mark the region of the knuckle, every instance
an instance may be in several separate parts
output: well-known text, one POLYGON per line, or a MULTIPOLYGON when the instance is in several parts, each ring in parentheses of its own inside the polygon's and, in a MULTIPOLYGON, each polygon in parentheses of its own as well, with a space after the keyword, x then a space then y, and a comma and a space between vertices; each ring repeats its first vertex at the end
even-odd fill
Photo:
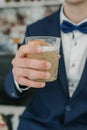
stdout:
POLYGON ((20 46, 19 51, 22 51, 23 50, 25 45, 21 45, 23 46, 20 46))
POLYGON ((17 61, 18 60, 14 59, 14 63, 13 66, 16 66, 17 65, 17 61))
POLYGON ((19 76, 23 76, 23 69, 19 68, 17 68, 16 70, 15 68, 15 73, 19 76))
POLYGON ((28 79, 23 79, 25 80, 22 79, 21 81, 23 85, 29 86, 30 84, 28 79))
POLYGON ((33 67, 32 60, 28 58, 27 57, 25 64, 25 65, 29 67, 33 67))
POLYGON ((15 59, 16 59, 20 57, 20 51, 19 49, 16 53, 14 60, 15 59))
POLYGON ((13 67, 12 70, 13 75, 15 72, 13 67))
POLYGON ((19 72, 21 76, 24 76, 28 78, 31 76, 31 73, 29 69, 20 69, 20 72, 19 72))
POLYGON ((30 79, 36 79, 41 78, 41 74, 40 76, 41 72, 34 70, 29 71, 29 75, 28 73, 30 79))
POLYGON ((24 45, 22 45, 19 49, 17 54, 16 57, 20 57, 20 54, 24 52, 24 45))
POLYGON ((26 72, 29 79, 34 79, 36 76, 35 72, 33 70, 29 70, 26 72))
POLYGON ((13 66, 14 64, 14 58, 11 63, 12 63, 13 66))
POLYGON ((23 75, 28 76, 29 74, 29 70, 25 69, 23 69, 22 72, 23 75))
POLYGON ((18 74, 17 72, 16 69, 13 68, 12 70, 13 76, 19 75, 18 74))
POLYGON ((41 68, 40 61, 39 61, 36 59, 29 59, 28 62, 28 66, 31 68, 39 70, 41 68))
POLYGON ((46 69, 46 61, 41 61, 41 62, 40 66, 44 69, 46 69))
POLYGON ((18 62, 17 58, 14 58, 12 61, 12 65, 15 66, 17 66, 18 62))

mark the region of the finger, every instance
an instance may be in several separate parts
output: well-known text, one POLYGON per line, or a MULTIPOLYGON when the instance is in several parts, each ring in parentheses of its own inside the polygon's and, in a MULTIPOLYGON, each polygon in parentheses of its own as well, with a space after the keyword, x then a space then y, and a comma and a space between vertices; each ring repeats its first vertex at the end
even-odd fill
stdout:
POLYGON ((30 53, 40 53, 41 51, 41 47, 40 46, 32 45, 23 45, 18 49, 20 50, 16 53, 16 57, 23 57, 30 53))
POLYGON ((24 77, 26 77, 32 80, 39 79, 48 79, 52 76, 51 75, 49 72, 45 71, 39 71, 30 69, 20 68, 15 68, 17 69, 13 69, 13 73, 18 76, 21 77, 19 76, 24 77))
POLYGON ((13 60, 11 62, 14 67, 15 62, 15 58, 13 58, 13 60))
POLYGON ((30 80, 25 77, 20 77, 15 80, 18 84, 25 86, 29 86, 33 88, 41 88, 45 87, 45 83, 43 82, 38 82, 30 80))
POLYGON ((47 61, 43 60, 32 59, 26 58, 17 58, 12 61, 13 66, 26 68, 30 68, 40 70, 46 70, 51 68, 51 63, 47 61))
POLYGON ((60 53, 59 55, 58 53, 58 59, 62 58, 61 57, 60 53))

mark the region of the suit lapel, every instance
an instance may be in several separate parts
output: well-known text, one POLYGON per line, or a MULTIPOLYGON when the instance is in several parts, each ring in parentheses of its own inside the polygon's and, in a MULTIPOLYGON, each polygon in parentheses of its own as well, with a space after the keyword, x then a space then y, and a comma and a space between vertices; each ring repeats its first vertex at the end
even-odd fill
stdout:
MULTIPOLYGON (((55 13, 56 14, 52 16, 49 20, 49 24, 47 26, 47 30, 48 34, 46 34, 50 36, 61 37, 60 28, 60 9, 59 11, 55 13)), ((68 91, 68 87, 66 74, 65 69, 64 63, 64 59, 62 47, 62 42, 61 40, 60 49, 60 53, 61 57, 59 62, 59 66, 58 69, 59 67, 58 74, 58 79, 60 79, 60 81, 64 90, 64 92, 65 92, 67 96, 69 96, 68 91)))
POLYGON ((58 77, 60 80, 63 87, 65 93, 68 98, 69 96, 68 85, 66 73, 64 61, 64 57, 62 48, 62 44, 61 43, 60 49, 60 53, 61 57, 59 63, 59 71, 58 69, 59 73, 58 71, 58 77))

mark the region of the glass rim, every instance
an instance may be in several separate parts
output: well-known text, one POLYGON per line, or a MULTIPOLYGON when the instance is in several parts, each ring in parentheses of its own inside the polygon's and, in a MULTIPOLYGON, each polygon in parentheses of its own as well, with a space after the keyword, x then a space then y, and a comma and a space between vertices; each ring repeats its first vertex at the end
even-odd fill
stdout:
POLYGON ((39 38, 41 38, 41 40, 45 40, 45 39, 42 38, 48 38, 46 40, 50 40, 53 39, 53 41, 55 41, 55 44, 54 43, 52 43, 52 46, 50 46, 47 48, 47 46, 42 46, 43 49, 43 52, 45 50, 45 51, 49 48, 51 49, 52 48, 53 51, 53 47, 54 47, 54 50, 58 50, 59 53, 59 48, 60 48, 60 41, 61 41, 61 38, 60 37, 53 37, 53 36, 28 36, 28 37, 25 37, 25 42, 27 42, 28 40, 32 41, 32 40, 35 40, 36 39, 36 40, 39 40, 39 38), (31 39, 29 39, 30 37, 31 39), (35 38, 35 39, 32 38, 35 38), (55 46, 54 46, 55 45, 55 46))
POLYGON ((60 39, 58 40, 62 39, 60 37, 50 36, 28 36, 26 37, 25 35, 25 39, 28 38, 34 38, 35 37, 40 38, 38 37, 47 38, 51 38, 60 39))

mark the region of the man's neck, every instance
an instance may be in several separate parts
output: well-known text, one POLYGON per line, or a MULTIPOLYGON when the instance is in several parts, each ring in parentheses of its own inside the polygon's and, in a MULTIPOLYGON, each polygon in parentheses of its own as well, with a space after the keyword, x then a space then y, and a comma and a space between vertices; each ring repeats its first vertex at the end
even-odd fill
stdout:
POLYGON ((65 3, 64 6, 64 12, 65 16, 73 22, 77 24, 78 23, 87 18, 87 3, 84 5, 72 5, 65 3))

